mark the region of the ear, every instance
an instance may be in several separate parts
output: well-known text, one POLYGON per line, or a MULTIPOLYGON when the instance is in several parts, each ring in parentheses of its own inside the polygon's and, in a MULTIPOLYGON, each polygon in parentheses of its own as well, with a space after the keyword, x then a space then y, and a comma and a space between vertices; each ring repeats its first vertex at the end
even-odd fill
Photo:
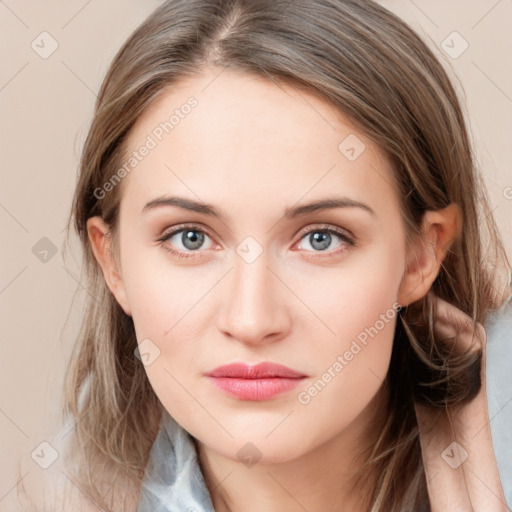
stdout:
POLYGON ((404 307, 422 298, 428 293, 440 270, 443 261, 451 245, 461 232, 462 224, 462 214, 459 206, 453 203, 441 210, 425 212, 422 223, 422 234, 414 244, 408 256, 407 267, 402 280, 397 301, 404 307))
POLYGON ((87 224, 87 231, 92 250, 96 259, 102 270, 104 278, 108 287, 121 307, 127 315, 131 316, 131 312, 127 298, 126 292, 120 271, 116 262, 110 236, 108 233, 108 227, 100 216, 96 216, 88 219, 87 224))

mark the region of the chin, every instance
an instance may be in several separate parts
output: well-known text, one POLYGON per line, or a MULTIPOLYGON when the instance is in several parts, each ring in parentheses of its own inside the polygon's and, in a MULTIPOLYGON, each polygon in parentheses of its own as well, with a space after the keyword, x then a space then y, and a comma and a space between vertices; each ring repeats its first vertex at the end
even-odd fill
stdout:
POLYGON ((223 457, 232 461, 244 463, 247 467, 251 467, 255 464, 262 465, 270 465, 290 462, 300 457, 304 452, 304 439, 295 440, 288 438, 283 438, 276 435, 273 440, 265 439, 266 433, 262 433, 258 436, 247 435, 242 439, 236 438, 229 442, 220 444, 216 443, 204 443, 209 449, 214 451, 223 457))

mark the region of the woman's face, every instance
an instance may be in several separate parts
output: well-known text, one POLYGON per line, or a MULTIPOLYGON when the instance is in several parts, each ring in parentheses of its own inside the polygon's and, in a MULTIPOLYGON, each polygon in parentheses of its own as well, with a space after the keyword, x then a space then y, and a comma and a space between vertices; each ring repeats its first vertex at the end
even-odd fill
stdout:
POLYGON ((326 101, 289 85, 280 85, 246 74, 211 69, 175 87, 144 112, 128 138, 122 192, 119 230, 120 268, 126 301, 121 305, 132 317, 149 381, 166 409, 177 422, 208 448, 234 460, 249 449, 264 463, 291 460, 343 435, 360 431, 372 408, 368 406, 384 381, 390 360, 400 285, 406 267, 405 236, 398 198, 392 186, 392 171, 384 154, 326 101), (213 379, 206 374, 225 364, 244 363, 249 366, 268 361, 286 366, 304 377, 294 380, 279 378, 259 380, 213 379))

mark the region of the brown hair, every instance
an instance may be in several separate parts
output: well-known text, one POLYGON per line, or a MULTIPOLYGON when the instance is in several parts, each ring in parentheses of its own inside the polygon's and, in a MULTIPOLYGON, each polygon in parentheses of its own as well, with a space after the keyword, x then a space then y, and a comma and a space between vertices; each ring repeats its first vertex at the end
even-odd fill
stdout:
POLYGON ((90 296, 66 378, 64 412, 77 419, 74 437, 79 470, 77 480, 81 488, 109 511, 113 505, 113 494, 105 495, 114 480, 125 477, 139 489, 161 417, 161 406, 134 351, 137 346, 132 319, 126 315, 108 289, 88 241, 86 223, 91 216, 101 215, 108 225, 114 243, 122 188, 115 187, 100 200, 93 194, 122 166, 125 139, 141 114, 158 97, 182 79, 199 73, 206 66, 226 67, 303 87, 332 103, 388 155, 392 162, 408 237, 418 236, 423 213, 456 203, 462 211, 464 229, 451 248, 429 293, 420 302, 400 312, 387 384, 391 393, 383 433, 368 454, 364 470, 377 476, 375 488, 369 490, 368 507, 377 511, 420 510, 428 501, 413 401, 441 409, 471 399, 479 389, 480 354, 453 355, 437 341, 432 326, 435 315, 432 293, 455 305, 477 322, 484 323, 487 313, 501 305, 493 269, 498 264, 509 267, 490 211, 483 181, 477 171, 461 106, 445 70, 429 48, 407 24, 386 9, 369 0, 168 0, 136 29, 113 60, 98 95, 94 117, 83 150, 72 212, 73 223, 82 243, 90 296))

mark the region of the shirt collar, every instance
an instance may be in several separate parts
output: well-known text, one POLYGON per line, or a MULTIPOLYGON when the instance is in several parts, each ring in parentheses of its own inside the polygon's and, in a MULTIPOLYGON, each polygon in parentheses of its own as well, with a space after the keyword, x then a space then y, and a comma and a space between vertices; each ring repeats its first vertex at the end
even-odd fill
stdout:
POLYGON ((177 423, 163 407, 163 416, 160 429, 151 451, 143 484, 137 512, 174 512, 178 511, 189 512, 215 512, 210 494, 207 488, 199 465, 197 451, 192 436, 177 423))

